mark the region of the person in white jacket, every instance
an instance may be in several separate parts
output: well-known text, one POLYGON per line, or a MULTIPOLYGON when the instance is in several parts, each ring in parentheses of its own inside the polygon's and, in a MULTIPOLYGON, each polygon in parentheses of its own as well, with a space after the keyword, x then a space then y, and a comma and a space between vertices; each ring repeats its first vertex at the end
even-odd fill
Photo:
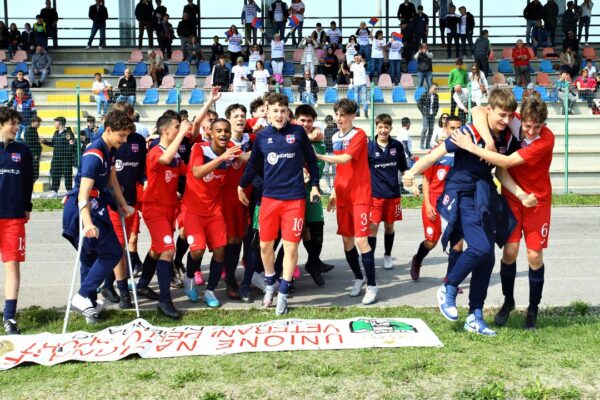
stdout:
POLYGON ((312 37, 305 37, 300 44, 300 48, 304 48, 303 55, 302 54, 301 64, 304 65, 304 71, 310 71, 311 76, 314 77, 315 71, 315 66, 317 65, 318 61, 316 54, 316 50, 318 46, 317 41, 312 37))
POLYGON ((477 64, 472 64, 471 71, 468 75, 468 79, 471 84, 471 92, 472 102, 476 104, 477 106, 481 106, 483 97, 487 95, 489 87, 487 80, 484 73, 479 68, 477 64))

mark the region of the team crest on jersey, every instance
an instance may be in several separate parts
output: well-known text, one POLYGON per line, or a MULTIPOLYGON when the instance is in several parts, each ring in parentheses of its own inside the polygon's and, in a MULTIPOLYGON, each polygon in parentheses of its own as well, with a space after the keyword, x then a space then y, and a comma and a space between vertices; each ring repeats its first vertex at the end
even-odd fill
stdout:
POLYGON ((165 180, 168 184, 173 178, 173 172, 171 170, 167 170, 166 172, 165 170, 165 180))
POLYGON ((295 135, 291 134, 287 134, 289 135, 286 135, 286 142, 289 144, 291 144, 295 143, 296 140, 295 135))
POLYGON ((132 145, 131 143, 131 148, 132 152, 137 153, 139 150, 139 145, 137 143, 133 143, 132 145))
POLYGON ((380 153, 379 152, 375 152, 375 157, 380 157, 380 153))
POLYGON ((12 161, 16 163, 17 163, 21 161, 21 154, 19 153, 12 153, 11 156, 12 161))
POLYGON ((397 152, 395 148, 391 148, 393 149, 390 149, 390 155, 392 156, 396 156, 397 152))
POLYGON ((99 205, 97 200, 94 198, 95 199, 91 199, 89 204, 90 204, 91 209, 95 210, 97 209, 99 205))
POLYGON ((272 144, 273 143, 273 139, 272 138, 268 138, 267 141, 268 144, 272 144))
POLYGON ((343 139, 342 144, 342 148, 345 149, 348 147, 350 140, 351 139, 343 139))
POLYGON ((178 152, 181 153, 185 153, 186 151, 186 146, 182 144, 179 147, 179 148, 178 152))
POLYGON ((213 172, 210 172, 210 173, 205 176, 204 176, 203 180, 207 183, 213 180, 215 176, 213 172))
POLYGON ((242 165, 242 162, 238 159, 234 159, 232 163, 232 167, 235 169, 239 169, 242 165))
POLYGON ((448 205, 449 201, 450 201, 450 197, 446 194, 443 199, 442 203, 444 206, 448 205))
POLYGON ((529 144, 525 141, 522 141, 521 144, 521 148, 524 148, 528 147, 529 144))

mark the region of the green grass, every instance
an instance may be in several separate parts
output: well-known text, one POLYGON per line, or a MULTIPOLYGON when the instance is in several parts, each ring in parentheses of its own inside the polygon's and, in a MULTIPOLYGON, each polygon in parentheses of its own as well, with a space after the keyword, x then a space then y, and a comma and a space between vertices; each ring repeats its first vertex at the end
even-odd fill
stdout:
MULTIPOLYGON (((294 308, 289 316, 300 318, 346 318, 360 316, 422 318, 443 341, 445 348, 366 349, 356 350, 243 354, 213 357, 193 357, 153 360, 134 357, 113 363, 70 363, 49 367, 30 365, 0 373, 1 398, 98 398, 109 392, 115 397, 148 398, 261 399, 283 397, 297 399, 398 399, 409 398, 438 399, 584 399, 597 398, 600 391, 597 361, 600 357, 600 311, 581 303, 575 303, 570 307, 547 309, 540 313, 538 331, 529 332, 522 329, 523 313, 513 313, 506 328, 500 328, 496 338, 486 338, 463 332, 461 323, 450 323, 443 319, 436 310, 406 307, 384 308, 294 308)), ((239 310, 203 310, 188 312, 178 324, 211 325, 227 325, 249 323, 275 319, 273 313, 255 309, 239 310)), ((62 315, 53 310, 30 308, 20 313, 19 320, 26 333, 60 332, 62 315)), ((133 315, 114 311, 108 314, 108 320, 94 328, 99 330, 109 326, 128 322, 133 315)), ((142 316, 152 324, 166 326, 174 323, 148 310, 142 316)), ((88 328, 80 317, 74 317, 70 326, 71 331, 88 328)))

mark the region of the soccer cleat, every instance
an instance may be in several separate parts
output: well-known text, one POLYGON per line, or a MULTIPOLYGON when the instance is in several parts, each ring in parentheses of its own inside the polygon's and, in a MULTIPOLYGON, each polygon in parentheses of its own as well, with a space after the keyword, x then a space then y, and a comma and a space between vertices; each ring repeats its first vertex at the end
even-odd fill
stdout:
POLYGON ((354 281, 353 279, 352 287, 350 291, 350 295, 351 297, 355 297, 359 296, 362 290, 363 284, 364 286, 365 280, 363 279, 355 279, 354 281))
POLYGON ((296 265, 293 274, 293 278, 295 279, 299 279, 301 275, 301 273, 298 265, 296 265))
POLYGON ((320 269, 312 264, 307 263, 305 266, 305 270, 309 273, 314 281, 317 285, 318 286, 324 286, 325 284, 325 280, 321 274, 321 273, 320 269))
POLYGON ((486 336, 495 336, 496 332, 489 328, 483 318, 483 313, 481 309, 475 309, 473 313, 468 315, 466 321, 464 325, 464 330, 486 336))
POLYGON ((335 268, 335 266, 331 264, 327 264, 321 261, 318 268, 319 268, 321 273, 326 273, 330 271, 335 268))
POLYGON ((265 285, 263 301, 262 302, 262 306, 263 308, 267 308, 271 306, 273 302, 274 293, 275 289, 275 285, 265 285))
POLYGON ((227 285, 226 291, 229 298, 235 300, 240 300, 241 298, 239 291, 239 288, 236 283, 235 287, 234 285, 227 285))
POLYGON ((515 309, 515 304, 514 300, 509 301, 505 299, 504 303, 500 309, 496 314, 494 318, 494 324, 498 326, 503 326, 507 324, 511 311, 515 309))
POLYGON ((442 285, 437 292, 437 297, 439 309, 443 316, 450 321, 454 321, 458 320, 458 311, 456 305, 457 288, 449 285, 442 285))
POLYGON ((202 273, 201 271, 197 271, 194 273, 194 277, 196 285, 197 286, 201 286, 205 284, 205 282, 203 278, 202 273))
POLYGON ((112 303, 119 303, 120 299, 114 287, 111 285, 112 286, 102 288, 101 291, 102 296, 112 303))
POLYGON ((394 265, 393 265, 391 256, 389 255, 384 255, 384 268, 385 270, 389 270, 393 269, 394 265))
POLYGON ((157 308, 159 312, 160 312, 167 317, 173 319, 178 319, 181 317, 181 313, 175 308, 173 302, 169 300, 170 301, 158 302, 157 304, 157 308))
POLYGON ((220 306, 220 302, 217 298, 214 293, 214 291, 208 290, 206 290, 203 299, 207 306, 211 308, 216 308, 220 306))
POLYGON ((171 283, 170 284, 171 288, 176 289, 183 288, 184 286, 184 284, 180 276, 176 273, 175 274, 171 279, 171 283))
POLYGON ((136 285, 136 289, 137 295, 144 297, 150 300, 156 301, 159 300, 159 296, 154 290, 149 287, 144 287, 142 288, 136 285))
POLYGON ((411 278, 413 281, 417 281, 419 279, 420 273, 421 264, 417 262, 416 257, 416 255, 414 255, 411 262, 410 274, 411 278))
POLYGON ((367 286, 364 297, 363 296, 362 303, 364 305, 369 305, 375 303, 377 299, 377 295, 379 288, 376 286, 367 286))
POLYGON ((131 296, 129 292, 120 295, 119 308, 122 309, 133 309, 134 307, 131 301, 131 296))
POLYGON ((530 308, 528 308, 525 320, 525 328, 528 330, 536 330, 537 326, 537 316, 538 312, 537 310, 533 310, 530 308))
POLYGON ((7 336, 8 335, 19 335, 20 333, 19 328, 18 330, 17 322, 13 319, 9 319, 3 321, 4 330, 7 336))
POLYGON ((195 280, 194 278, 190 278, 186 275, 184 275, 184 284, 185 292, 191 302, 195 303, 198 301, 199 297, 197 292, 195 280))
POLYGON ((247 288, 243 286, 241 286, 239 291, 242 302, 247 303, 253 303, 254 301, 254 299, 251 293, 250 288, 247 288))
POLYGON ((279 293, 277 297, 276 311, 276 315, 282 315, 287 313, 288 311, 288 304, 287 306, 288 300, 288 295, 286 294, 279 293))
POLYGON ((264 274, 258 273, 255 272, 252 277, 251 281, 252 285, 264 292, 265 290, 264 274))
POLYGON ((91 300, 80 295, 81 294, 76 294, 73 298, 71 303, 74 309, 80 313, 84 316, 88 324, 94 324, 98 322, 98 312, 96 308, 93 304, 91 300))

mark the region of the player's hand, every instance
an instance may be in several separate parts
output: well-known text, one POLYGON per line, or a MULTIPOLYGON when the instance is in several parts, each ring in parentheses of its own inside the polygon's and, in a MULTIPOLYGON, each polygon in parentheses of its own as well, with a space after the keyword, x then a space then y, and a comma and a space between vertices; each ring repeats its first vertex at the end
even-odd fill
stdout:
POLYGON ((435 209, 431 204, 427 203, 426 204, 426 215, 428 219, 432 222, 435 222, 437 219, 437 213, 435 209))
POLYGON ((127 218, 134 214, 135 210, 134 208, 129 205, 125 204, 126 205, 121 206, 119 210, 120 214, 125 218, 127 218))
POLYGON ((534 207, 537 205, 538 201, 534 194, 530 194, 526 195, 524 194, 520 196, 519 197, 519 198, 524 206, 528 208, 534 207))
POLYGON ((226 149, 226 150, 222 155, 223 159, 225 160, 234 159, 239 157, 241 152, 241 146, 237 145, 236 146, 230 147, 226 149))
POLYGON ((25 213, 25 222, 29 222, 30 218, 30 213, 31 212, 27 211, 25 213))
POLYGON ((182 121, 180 125, 179 135, 183 135, 181 134, 187 135, 191 128, 191 125, 189 121, 182 121))
POLYGON ((415 184, 415 185, 412 186, 411 190, 413 194, 413 195, 418 197, 420 194, 419 186, 415 184))
POLYGON ((249 201, 243 189, 239 185, 237 189, 238 193, 238 198, 241 203, 246 206, 249 206, 249 201))
POLYGON ((414 184, 414 175, 409 171, 405 171, 402 177, 402 182, 405 188, 411 188, 414 184))
POLYGON ((327 211, 330 212, 335 211, 336 209, 336 196, 334 191, 332 191, 331 196, 330 194, 329 199, 327 207, 327 211))
POLYGON ((86 226, 84 223, 83 229, 82 231, 84 236, 87 238, 98 238, 99 236, 99 230, 95 225, 91 224, 86 226))
POLYGON ((317 203, 321 198, 321 194, 318 187, 314 186, 311 189, 309 196, 311 203, 317 203))
POLYGON ((305 167, 304 169, 303 167, 303 179, 305 184, 309 182, 310 180, 310 175, 305 167))
POLYGON ((455 131, 451 133, 451 141, 455 144, 460 148, 463 149, 468 150, 469 148, 473 143, 473 142, 470 136, 460 130, 455 130, 455 131))

